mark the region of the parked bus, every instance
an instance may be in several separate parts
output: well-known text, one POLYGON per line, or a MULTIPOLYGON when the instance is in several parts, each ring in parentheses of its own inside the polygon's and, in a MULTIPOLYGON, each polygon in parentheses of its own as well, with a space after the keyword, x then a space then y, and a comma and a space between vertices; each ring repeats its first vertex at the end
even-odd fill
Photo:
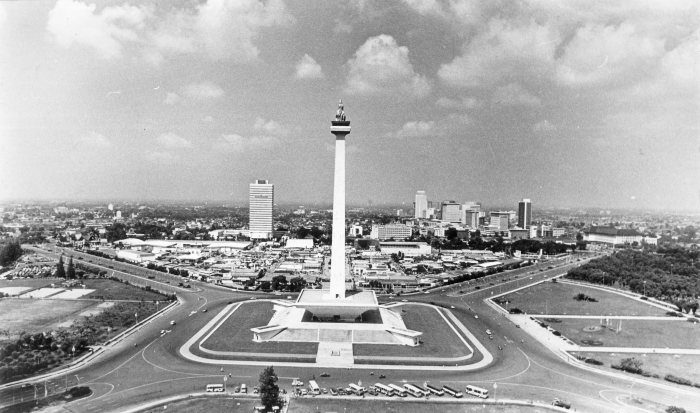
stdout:
POLYGON ((406 397, 407 393, 406 391, 403 387, 393 384, 389 384, 388 386, 392 389, 393 389, 395 394, 400 397, 406 397))
POLYGON ((309 380, 308 385, 310 394, 319 395, 321 394, 321 392, 320 388, 315 380, 309 380))
POLYGON ((387 396, 391 397, 394 395, 394 391, 392 388, 381 383, 377 383, 374 385, 378 392, 387 396))
POLYGON ((443 390, 439 388, 433 386, 429 384, 427 384, 426 387, 428 391, 437 396, 442 396, 445 394, 443 390))
POLYGON ((488 394, 488 390, 486 389, 471 385, 467 385, 465 390, 467 394, 471 395, 485 399, 489 397, 488 394))
POLYGON ((461 398, 463 397, 463 393, 452 388, 446 385, 444 385, 443 388, 444 392, 449 395, 456 398, 461 398))
POLYGON ((410 385, 414 387, 419 391, 425 396, 427 396, 431 394, 431 391, 416 384, 412 384, 410 385))
POLYGON ((406 389, 407 393, 414 397, 419 398, 423 397, 424 395, 422 390, 411 384, 404 384, 404 388, 406 389))
POLYGON ((349 386, 353 393, 359 396, 363 395, 366 392, 366 388, 353 383, 350 383, 349 386))
POLYGON ((224 392, 224 385, 222 384, 210 384, 206 385, 206 392, 224 392))

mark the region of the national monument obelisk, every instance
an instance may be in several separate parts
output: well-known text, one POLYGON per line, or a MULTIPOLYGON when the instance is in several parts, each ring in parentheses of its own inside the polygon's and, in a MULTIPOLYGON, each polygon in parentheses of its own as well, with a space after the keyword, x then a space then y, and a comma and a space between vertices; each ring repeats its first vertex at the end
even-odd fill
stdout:
POLYGON ((345 149, 346 136, 351 132, 350 121, 346 117, 342 100, 340 100, 335 120, 331 121, 331 133, 335 135, 335 156, 334 179, 333 214, 332 233, 331 264, 330 287, 330 294, 333 299, 345 299, 345 277, 346 273, 345 254, 345 149))

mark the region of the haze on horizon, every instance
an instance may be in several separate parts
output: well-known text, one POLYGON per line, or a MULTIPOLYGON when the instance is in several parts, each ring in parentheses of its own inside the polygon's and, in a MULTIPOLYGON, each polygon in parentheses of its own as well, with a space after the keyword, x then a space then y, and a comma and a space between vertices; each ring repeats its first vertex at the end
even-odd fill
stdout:
POLYGON ((487 205, 515 205, 520 198, 532 198, 533 205, 700 210, 700 53, 700 11, 695 1, 653 2, 558 1, 484 2, 462 0, 346 1, 254 0, 189 2, 59 0, 55 2, 0 2, 0 199, 225 200, 245 202, 252 179, 268 179, 275 184, 276 203, 330 203, 332 197, 333 139, 328 126, 341 97, 353 129, 348 138, 347 203, 410 204, 417 189, 427 190, 430 200, 479 200, 487 205))

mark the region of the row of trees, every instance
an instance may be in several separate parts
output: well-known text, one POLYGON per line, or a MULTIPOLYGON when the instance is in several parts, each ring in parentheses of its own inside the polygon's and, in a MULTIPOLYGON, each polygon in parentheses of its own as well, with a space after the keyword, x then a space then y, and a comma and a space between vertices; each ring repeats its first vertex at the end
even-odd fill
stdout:
POLYGON ((567 277, 572 279, 629 289, 634 292, 678 304, 680 310, 693 311, 698 310, 697 298, 700 294, 700 263, 698 251, 686 250, 678 248, 668 249, 658 249, 656 253, 631 249, 618 251, 613 254, 593 260, 568 272, 567 277))
POLYGON ((7 266, 15 262, 22 254, 22 250, 19 242, 15 241, 11 241, 0 246, 0 266, 7 266))
POLYGON ((305 288, 307 283, 303 277, 295 277, 287 280, 286 276, 282 275, 278 275, 273 277, 271 281, 265 281, 260 284, 260 289, 264 290, 287 291, 294 292, 298 292, 305 288))

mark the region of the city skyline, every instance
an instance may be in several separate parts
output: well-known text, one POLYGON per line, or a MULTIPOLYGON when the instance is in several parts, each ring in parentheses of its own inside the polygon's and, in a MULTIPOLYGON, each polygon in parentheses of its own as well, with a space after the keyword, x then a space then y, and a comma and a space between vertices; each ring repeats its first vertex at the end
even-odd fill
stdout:
POLYGON ((697 48, 700 44, 700 21, 694 2, 597 4, 533 2, 511 5, 429 1, 314 3, 291 1, 210 1, 202 4, 96 3, 64 0, 53 3, 1 3, 0 13, 0 70, 4 79, 0 94, 0 139, 5 157, 0 167, 0 200, 50 199, 158 199, 246 202, 249 182, 262 175, 275 184, 275 199, 282 203, 331 203, 332 185, 333 143, 325 131, 340 97, 353 119, 353 138, 347 147, 347 204, 411 204, 417 190, 427 190, 429 200, 478 200, 491 205, 516 205, 521 198, 535 199, 537 206, 700 210, 698 116, 697 48))

